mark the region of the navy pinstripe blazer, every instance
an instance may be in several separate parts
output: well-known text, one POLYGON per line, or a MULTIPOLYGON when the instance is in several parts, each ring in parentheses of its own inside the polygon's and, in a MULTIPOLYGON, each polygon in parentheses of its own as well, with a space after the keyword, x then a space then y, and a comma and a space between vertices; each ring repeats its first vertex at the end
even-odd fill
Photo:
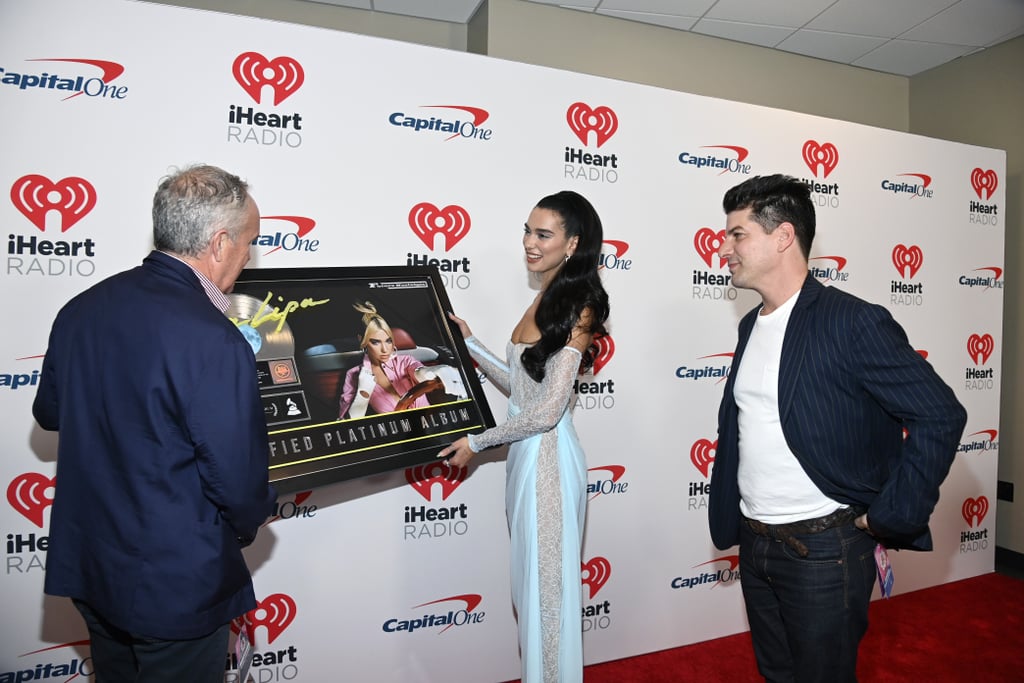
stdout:
MULTIPOLYGON (((826 287, 808 274, 793 310, 784 336, 779 375, 779 413, 786 442, 808 475, 823 493, 838 502, 867 510, 872 531, 888 546, 930 551, 932 544, 927 522, 939 498, 939 487, 950 469, 966 420, 966 411, 929 363, 911 347, 904 331, 887 310, 832 287, 826 287)), ((709 518, 712 541, 723 550, 738 543, 741 518, 737 477, 739 456, 738 412, 733 393, 735 377, 760 307, 749 312, 740 322, 738 343, 719 412, 719 439, 711 481, 709 518)))

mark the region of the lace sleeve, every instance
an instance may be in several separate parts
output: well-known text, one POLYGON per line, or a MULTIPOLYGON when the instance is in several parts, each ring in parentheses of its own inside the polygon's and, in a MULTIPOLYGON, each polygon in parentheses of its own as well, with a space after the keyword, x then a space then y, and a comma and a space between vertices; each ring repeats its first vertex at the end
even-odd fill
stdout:
POLYGON ((489 350, 474 336, 470 336, 465 340, 468 349, 484 375, 502 391, 506 394, 510 393, 509 370, 508 365, 489 350))
POLYGON ((505 423, 475 435, 469 435, 469 446, 475 453, 488 447, 520 440, 549 431, 555 427, 565 412, 572 394, 574 381, 578 373, 582 354, 577 349, 567 346, 549 358, 545 368, 545 376, 536 402, 522 406, 519 413, 510 417, 505 423))

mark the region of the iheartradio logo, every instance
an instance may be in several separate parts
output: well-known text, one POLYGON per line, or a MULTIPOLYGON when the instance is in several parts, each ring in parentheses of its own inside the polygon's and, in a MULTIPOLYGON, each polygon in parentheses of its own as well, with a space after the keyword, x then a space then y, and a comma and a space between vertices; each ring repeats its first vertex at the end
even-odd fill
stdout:
POLYGON ((440 209, 436 205, 426 202, 422 202, 413 207, 408 216, 408 223, 413 232, 430 250, 434 250, 435 238, 439 233, 443 238, 445 252, 449 251, 468 234, 471 226, 471 220, 469 214, 463 207, 456 205, 450 205, 440 209))
POLYGON ((618 120, 614 111, 605 105, 593 109, 583 102, 576 102, 567 108, 566 117, 569 126, 584 146, 588 146, 588 138, 591 131, 595 133, 597 147, 601 147, 616 131, 618 127, 618 120))
POLYGON ((428 502, 432 500, 432 493, 435 485, 439 485, 441 490, 441 501, 446 500, 466 478, 468 468, 454 468, 442 461, 438 461, 405 469, 406 479, 412 488, 418 492, 428 502))
POLYGON ((270 60, 256 52, 247 52, 239 55, 233 62, 232 71, 237 82, 258 105, 261 101, 261 94, 264 86, 271 86, 274 96, 273 106, 278 105, 300 88, 304 81, 304 71, 300 63, 291 57, 283 56, 270 60))
POLYGON ((966 498, 963 504, 961 512, 963 517, 970 527, 980 526, 986 515, 989 509, 989 502, 986 496, 980 496, 976 499, 972 498, 966 498))
POLYGON ((581 579, 582 585, 588 588, 589 599, 593 599, 596 595, 607 582, 610 577, 611 571, 611 566, 609 562, 606 558, 598 556, 593 558, 587 562, 581 563, 581 579))
MULTIPOLYGON (((710 268, 714 267, 713 262, 718 253, 718 251, 726 238, 726 232, 724 229, 717 232, 707 227, 703 227, 694 234, 694 246, 697 253, 706 264, 710 268)), ((724 258, 719 258, 719 268, 724 267, 728 260, 724 258)))
POLYGON ((821 144, 813 140, 807 140, 804 144, 802 150, 803 160, 815 177, 819 176, 819 167, 822 173, 821 178, 827 178, 837 165, 839 160, 839 154, 835 145, 829 142, 821 144))
POLYGON ((251 643, 256 643, 255 632, 258 627, 265 627, 267 634, 267 645, 272 644, 291 623, 295 618, 297 610, 295 601, 289 595, 278 593, 269 596, 258 603, 256 608, 233 620, 231 624, 231 631, 237 634, 244 629, 248 638, 251 643))
POLYGON ((611 359, 615 352, 615 344, 611 334, 606 334, 594 338, 593 343, 597 348, 593 364, 593 374, 596 376, 611 359))
POLYGON ((690 453, 690 458, 692 463, 705 479, 709 478, 710 469, 715 460, 715 456, 717 448, 717 440, 713 441, 706 439, 699 439, 691 446, 690 453))
POLYGON ((919 246, 913 245, 909 247, 902 244, 898 244, 894 248, 891 256, 893 264, 901 277, 908 279, 913 279, 923 263, 923 253, 919 246))
POLYGON ((984 171, 980 168, 974 168, 970 177, 971 184, 979 199, 986 200, 991 198, 998 185, 998 177, 994 170, 990 170, 984 171))
POLYGON ((46 508, 51 506, 53 502, 53 493, 56 482, 55 478, 49 478, 41 474, 31 472, 19 475, 12 480, 7 489, 7 499, 10 505, 27 519, 40 528, 44 527, 44 512, 46 508))
POLYGON ((30 174, 17 179, 11 187, 10 196, 15 207, 41 231, 45 231, 47 214, 51 211, 57 211, 60 216, 61 232, 66 232, 93 209, 96 203, 96 191, 92 184, 80 177, 67 177, 55 183, 44 176, 36 174, 30 174))
POLYGON ((994 340, 992 336, 987 333, 983 335, 973 334, 967 339, 967 351, 975 365, 982 365, 987 362, 994 349, 994 340))

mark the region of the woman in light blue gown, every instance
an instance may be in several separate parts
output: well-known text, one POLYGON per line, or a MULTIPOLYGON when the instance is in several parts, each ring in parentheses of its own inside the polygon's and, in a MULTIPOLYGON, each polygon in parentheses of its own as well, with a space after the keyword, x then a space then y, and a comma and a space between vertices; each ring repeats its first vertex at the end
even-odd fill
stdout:
POLYGON ((523 683, 578 683, 582 681, 581 550, 586 508, 586 461, 571 419, 572 388, 578 374, 592 365, 596 351, 594 338, 604 333, 610 304, 598 274, 603 231, 597 212, 585 198, 570 190, 544 197, 531 212, 525 224, 523 242, 527 269, 541 286, 539 293, 514 329, 503 361, 473 337, 466 322, 452 315, 466 339, 469 350, 488 379, 509 395, 508 420, 500 426, 460 439, 437 454, 453 466, 462 467, 481 449, 508 443, 506 507, 511 543, 512 597, 518 620, 523 683))

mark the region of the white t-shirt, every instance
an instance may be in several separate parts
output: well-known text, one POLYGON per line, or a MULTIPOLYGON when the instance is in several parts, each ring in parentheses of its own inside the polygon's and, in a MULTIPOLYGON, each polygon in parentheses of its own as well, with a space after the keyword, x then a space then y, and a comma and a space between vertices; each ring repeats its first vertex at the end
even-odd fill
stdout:
POLYGON ((825 496, 810 479, 787 444, 781 427, 778 403, 779 372, 783 340, 790 315, 799 296, 799 291, 769 315, 758 315, 739 366, 734 386, 734 396, 738 407, 739 447, 738 485, 741 497, 740 508, 744 516, 770 524, 783 524, 826 515, 842 507, 839 503, 825 496))

